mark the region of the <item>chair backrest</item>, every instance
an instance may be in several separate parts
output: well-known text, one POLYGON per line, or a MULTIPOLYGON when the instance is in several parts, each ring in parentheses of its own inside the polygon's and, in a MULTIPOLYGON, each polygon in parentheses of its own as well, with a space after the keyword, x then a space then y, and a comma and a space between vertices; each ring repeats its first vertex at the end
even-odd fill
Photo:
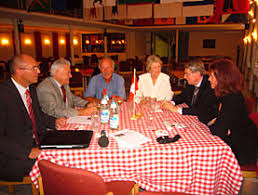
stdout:
POLYGON ((126 61, 120 61, 119 63, 118 72, 123 72, 130 71, 131 73, 132 69, 132 68, 130 64, 126 61))
POLYGON ((94 173, 84 170, 75 168, 71 168, 58 165, 46 160, 40 160, 38 164, 43 183, 44 195, 55 195, 60 194, 64 195, 79 194, 86 194, 103 195, 107 193, 106 185, 101 177, 94 173))
POLYGON ((72 71, 71 74, 72 74, 72 78, 70 80, 70 86, 71 88, 78 87, 83 87, 83 85, 82 74, 79 72, 72 71))
POLYGON ((255 113, 251 113, 249 116, 254 123, 255 123, 257 130, 258 133, 258 112, 253 112, 255 113))
POLYGON ((248 114, 250 114, 254 112, 256 106, 256 102, 255 98, 252 97, 248 95, 244 96, 246 108, 247 108, 248 114))

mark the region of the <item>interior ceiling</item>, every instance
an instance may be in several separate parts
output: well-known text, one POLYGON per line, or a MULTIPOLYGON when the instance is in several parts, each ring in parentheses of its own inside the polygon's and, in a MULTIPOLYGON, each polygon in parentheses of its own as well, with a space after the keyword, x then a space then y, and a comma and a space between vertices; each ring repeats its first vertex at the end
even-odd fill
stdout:
POLYGON ((0 18, 11 19, 15 20, 19 19, 25 22, 27 21, 39 26, 43 24, 43 25, 47 27, 55 24, 69 26, 73 26, 74 29, 79 29, 83 30, 91 27, 100 29, 128 31, 132 30, 141 31, 153 32, 162 31, 176 30, 185 31, 228 31, 237 30, 237 31, 246 29, 244 24, 212 24, 190 25, 177 25, 155 26, 142 26, 138 27, 134 26, 127 26, 108 23, 95 21, 86 21, 83 19, 54 15, 40 13, 34 12, 27 12, 23 10, 20 10, 3 7, 0 7, 0 18))

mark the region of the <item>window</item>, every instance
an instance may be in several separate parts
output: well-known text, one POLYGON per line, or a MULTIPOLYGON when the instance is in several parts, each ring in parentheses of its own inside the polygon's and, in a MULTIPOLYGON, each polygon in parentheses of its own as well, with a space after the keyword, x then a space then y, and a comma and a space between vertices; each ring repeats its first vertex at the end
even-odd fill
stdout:
POLYGON ((215 48, 215 41, 217 40, 213 39, 204 39, 203 42, 203 48, 215 48))

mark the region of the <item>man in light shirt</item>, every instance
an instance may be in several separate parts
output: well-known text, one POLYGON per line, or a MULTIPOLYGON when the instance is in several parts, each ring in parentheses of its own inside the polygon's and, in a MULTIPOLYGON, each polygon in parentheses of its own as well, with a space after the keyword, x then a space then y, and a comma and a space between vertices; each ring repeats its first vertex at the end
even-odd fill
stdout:
POLYGON ((38 63, 30 56, 23 54, 15 56, 11 61, 10 68, 11 78, 0 83, 0 89, 1 93, 0 100, 0 174, 0 180, 9 181, 22 181, 24 174, 28 174, 41 151, 37 147, 39 143, 40 137, 44 133, 47 128, 63 127, 66 123, 66 119, 64 118, 57 119, 46 114, 41 111, 38 100, 35 87, 31 84, 38 82, 38 74, 40 73, 38 63))
POLYGON ((198 60, 189 62, 185 66, 184 77, 187 81, 187 85, 185 89, 178 95, 173 97, 172 102, 165 102, 163 105, 164 108, 173 112, 177 112, 184 115, 197 115, 200 121, 206 124, 212 119, 216 116, 218 109, 218 101, 214 93, 213 89, 211 89, 210 84, 208 80, 208 75, 205 75, 205 70, 203 62, 198 60), (183 108, 176 105, 183 103, 187 104, 188 108, 183 108))
POLYGON ((108 57, 101 60, 99 66, 101 73, 91 78, 89 85, 86 91, 83 96, 87 101, 94 102, 99 102, 102 97, 102 93, 105 88, 106 88, 108 97, 111 98, 114 94, 116 101, 123 101, 126 97, 125 90, 124 81, 123 77, 115 73, 114 74, 115 65, 114 61, 110 58, 108 58, 108 57))
POLYGON ((45 79, 39 84, 37 88, 37 92, 39 99, 39 101, 43 111, 48 114, 55 117, 61 117, 84 116, 91 115, 96 112, 97 112, 97 108, 92 105, 87 103, 89 102, 79 97, 74 95, 71 91, 69 86, 70 78, 72 77, 71 73, 70 62, 64 58, 60 58, 53 63, 50 70, 50 74, 51 76, 45 79))

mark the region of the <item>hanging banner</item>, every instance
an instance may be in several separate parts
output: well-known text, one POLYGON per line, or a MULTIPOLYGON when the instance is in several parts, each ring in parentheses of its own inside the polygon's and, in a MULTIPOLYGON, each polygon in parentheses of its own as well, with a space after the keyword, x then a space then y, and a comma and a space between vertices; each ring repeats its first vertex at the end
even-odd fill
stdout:
POLYGON ((182 16, 182 8, 183 4, 181 3, 172 3, 168 4, 155 4, 154 7, 154 18, 173 18, 177 17, 182 16))
POLYGON ((216 0, 216 12, 218 12, 220 14, 239 13, 248 13, 249 9, 249 1, 247 0, 216 0))
POLYGON ((214 14, 214 9, 213 11, 214 5, 201 5, 199 6, 184 6, 183 9, 183 16, 186 17, 203 16, 210 16, 214 14))
POLYGON ((159 25, 170 25, 175 24, 175 18, 157 18, 154 20, 154 24, 159 25))
POLYGON ((122 4, 130 4, 145 3, 151 3, 156 1, 154 0, 119 0, 119 4, 121 5, 122 4))
POLYGON ((25 3, 26 10, 29 12, 32 11, 47 11, 47 13, 50 9, 50 5, 49 0, 26 0, 25 3))
POLYGON ((106 6, 115 6, 116 4, 116 0, 84 0, 83 3, 85 8, 101 7, 106 6))
POLYGON ((127 10, 128 8, 127 14, 127 18, 130 19, 139 19, 150 18, 154 17, 152 15, 152 4, 142 4, 138 5, 127 5, 127 10))
POLYGON ((103 7, 99 7, 95 8, 87 8, 83 9, 83 13, 85 21, 86 20, 103 20, 103 7))
POLYGON ((125 19, 127 18, 126 11, 126 5, 117 5, 115 9, 114 10, 114 6, 110 6, 104 7, 105 17, 106 20, 119 19, 125 19))

